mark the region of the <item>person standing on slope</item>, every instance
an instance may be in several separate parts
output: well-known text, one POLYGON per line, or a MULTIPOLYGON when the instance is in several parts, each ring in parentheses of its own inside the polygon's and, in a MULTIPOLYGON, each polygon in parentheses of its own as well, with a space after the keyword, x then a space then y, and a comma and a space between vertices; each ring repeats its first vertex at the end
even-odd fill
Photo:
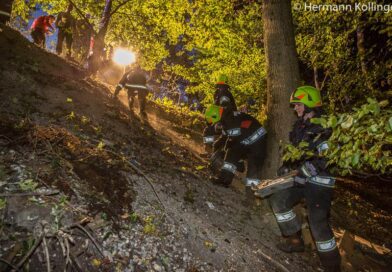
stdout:
MULTIPOLYGON (((283 190, 272 195, 269 200, 277 221, 285 240, 277 245, 279 249, 285 252, 301 252, 305 249, 303 240, 301 236, 301 221, 292 208, 303 199, 305 200, 308 212, 309 223, 313 238, 315 239, 317 250, 323 267, 329 272, 336 272, 340 271, 340 255, 333 232, 328 222, 328 217, 331 206, 331 201, 335 180, 331 175, 327 167, 325 158, 321 155, 328 147, 327 141, 331 133, 331 131, 311 122, 311 119, 320 117, 322 113, 322 102, 319 90, 310 86, 303 86, 296 89, 291 95, 290 102, 293 106, 298 118, 290 134, 290 143, 297 147, 301 142, 307 142, 309 151, 313 152, 313 156, 301 159, 294 167, 298 169, 298 174, 295 179, 301 180, 304 185, 298 183, 296 186, 283 190)), ((283 174, 287 173, 284 166, 279 169, 277 174, 283 174)))

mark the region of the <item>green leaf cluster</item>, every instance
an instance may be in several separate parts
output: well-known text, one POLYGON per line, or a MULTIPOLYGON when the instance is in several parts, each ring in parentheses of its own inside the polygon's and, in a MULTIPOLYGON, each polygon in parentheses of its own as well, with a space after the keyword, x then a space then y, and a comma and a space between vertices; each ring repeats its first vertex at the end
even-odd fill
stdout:
POLYGON ((371 172, 387 174, 392 172, 392 111, 390 107, 388 108, 389 102, 385 100, 380 102, 369 98, 366 104, 354 109, 351 113, 331 114, 322 118, 313 118, 311 122, 322 125, 325 128, 332 128, 333 132, 328 142, 329 148, 325 153, 329 164, 337 166, 339 173, 343 175, 350 174, 355 171, 371 173, 371 172))
POLYGON ((283 162, 297 162, 297 161, 306 159, 311 157, 315 154, 314 153, 308 149, 309 145, 307 142, 302 141, 296 146, 289 144, 285 145, 284 150, 284 154, 282 158, 283 162))
MULTIPOLYGON (((391 96, 392 76, 392 29, 391 25, 392 19, 392 13, 379 11, 359 11, 355 9, 356 0, 339 1, 333 0, 315 0, 310 3, 316 5, 351 5, 353 11, 342 11, 338 12, 323 10, 317 12, 300 10, 293 11, 296 34, 296 41, 297 49, 300 60, 307 68, 303 76, 313 83, 313 72, 316 68, 319 79, 319 83, 330 111, 349 111, 353 105, 360 105, 366 102, 366 98, 373 97, 379 100, 386 99, 391 96)), ((379 0, 377 4, 385 5, 390 2, 384 0, 379 0)), ((299 4, 304 5, 303 1, 294 1, 293 5, 299 4)))

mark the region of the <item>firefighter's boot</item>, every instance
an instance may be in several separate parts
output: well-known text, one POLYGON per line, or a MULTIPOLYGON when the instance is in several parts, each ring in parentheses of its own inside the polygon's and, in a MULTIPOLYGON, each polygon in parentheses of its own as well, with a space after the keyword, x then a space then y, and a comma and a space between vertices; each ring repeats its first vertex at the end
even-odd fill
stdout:
POLYGON ((303 252, 305 251, 305 247, 304 242, 300 234, 296 233, 296 234, 286 237, 285 240, 281 242, 276 245, 278 249, 284 252, 288 253, 299 252, 303 252))

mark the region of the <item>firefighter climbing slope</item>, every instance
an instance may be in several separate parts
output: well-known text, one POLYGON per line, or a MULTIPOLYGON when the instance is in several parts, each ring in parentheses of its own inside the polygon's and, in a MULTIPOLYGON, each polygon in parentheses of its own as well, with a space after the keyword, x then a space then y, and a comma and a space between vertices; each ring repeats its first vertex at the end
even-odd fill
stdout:
POLYGON ((220 171, 219 176, 212 180, 215 184, 227 187, 230 185, 237 170, 237 164, 239 160, 244 159, 248 160, 248 166, 245 183, 245 186, 249 187, 260 183, 258 176, 265 154, 265 139, 266 131, 255 118, 245 113, 229 111, 227 113, 224 108, 214 105, 212 105, 207 108, 205 115, 207 122, 212 125, 220 123, 222 130, 222 134, 227 136, 226 149, 226 154, 224 159, 224 163, 220 171))
MULTIPOLYGON (((225 156, 225 152, 224 148, 227 140, 227 136, 222 134, 221 127, 219 123, 213 124, 207 122, 207 124, 203 132, 203 140, 205 147, 207 151, 212 147, 212 154, 210 157, 210 167, 213 173, 219 172, 222 163, 225 156)), ((225 74, 220 74, 215 85, 215 91, 213 96, 214 100, 214 104, 223 108, 227 114, 228 113, 233 111, 237 111, 236 103, 232 94, 230 90, 230 86, 228 83, 228 78, 225 74)), ((235 163, 236 167, 239 172, 244 172, 244 164, 243 160, 239 160, 241 161, 235 163)))
POLYGON ((142 118, 146 118, 145 106, 146 104, 146 98, 148 94, 148 89, 146 85, 147 81, 146 76, 139 64, 135 63, 129 72, 126 72, 115 89, 114 98, 116 98, 122 88, 127 89, 129 108, 132 113, 133 110, 134 102, 136 94, 138 96, 139 108, 139 113, 142 118))
MULTIPOLYGON (((321 262, 325 269, 330 272, 340 271, 340 256, 334 236, 328 221, 328 216, 331 205, 331 200, 335 179, 331 176, 326 166, 326 162, 321 155, 328 147, 326 140, 330 137, 330 131, 323 129, 320 125, 312 124, 311 119, 315 117, 320 117, 322 113, 321 107, 322 103, 319 90, 309 86, 304 86, 296 89, 291 96, 290 101, 293 105, 298 118, 290 134, 290 141, 295 146, 302 142, 307 142, 309 151, 313 151, 313 156, 301 159, 297 164, 290 166, 298 169, 298 175, 294 178, 300 181, 296 186, 280 191, 272 195, 269 200, 282 234, 287 238, 276 246, 281 250, 287 252, 300 252, 304 251, 304 244, 301 234, 301 223, 299 218, 293 210, 294 205, 304 198, 306 202, 310 228, 315 241, 321 262)), ((284 174, 286 166, 283 166, 277 174, 284 174)))

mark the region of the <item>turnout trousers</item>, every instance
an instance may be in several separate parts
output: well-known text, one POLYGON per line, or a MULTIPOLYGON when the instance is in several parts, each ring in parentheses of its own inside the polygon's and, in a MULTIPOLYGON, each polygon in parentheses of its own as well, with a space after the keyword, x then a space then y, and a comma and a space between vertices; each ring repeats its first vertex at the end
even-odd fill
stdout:
POLYGON ((250 145, 238 145, 232 148, 228 148, 225 156, 224 163, 220 174, 220 178, 224 184, 230 185, 234 177, 235 172, 237 171, 238 163, 241 159, 247 159, 247 172, 245 182, 244 181, 245 186, 255 185, 261 182, 258 177, 260 173, 264 158, 265 154, 265 139, 263 138, 250 145))
POLYGON ((340 263, 340 256, 332 230, 328 222, 328 218, 330 210, 334 183, 334 179, 329 177, 320 177, 316 176, 311 178, 312 180, 319 181, 330 179, 329 184, 323 183, 311 182, 307 181, 304 186, 293 187, 274 194, 269 199, 270 204, 282 233, 285 236, 293 235, 301 230, 301 223, 299 218, 293 210, 293 207, 304 198, 306 203, 310 228, 319 254, 321 262, 324 267, 339 267, 340 263))
POLYGON ((127 91, 128 97, 128 102, 130 110, 133 111, 133 107, 136 94, 138 97, 139 109, 139 113, 143 115, 145 114, 145 112, 146 98, 148 94, 148 91, 144 90, 142 90, 128 89, 128 93, 127 91))
POLYGON ((31 36, 33 40, 34 43, 43 48, 45 48, 46 37, 45 36, 45 31, 43 29, 39 28, 36 28, 31 31, 31 36))
POLYGON ((56 51, 59 56, 62 52, 63 44, 64 40, 65 40, 67 51, 66 56, 69 57, 71 56, 71 51, 73 40, 72 30, 67 28, 63 29, 64 28, 59 28, 58 34, 58 38, 57 42, 56 51))

